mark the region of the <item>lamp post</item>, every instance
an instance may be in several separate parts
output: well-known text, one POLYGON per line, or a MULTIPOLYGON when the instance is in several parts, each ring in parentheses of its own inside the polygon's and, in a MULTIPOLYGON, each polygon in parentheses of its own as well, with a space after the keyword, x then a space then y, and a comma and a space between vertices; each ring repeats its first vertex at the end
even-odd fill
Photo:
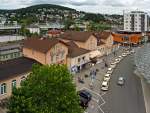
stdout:
POLYGON ((94 64, 92 62, 91 72, 90 70, 91 81, 90 86, 92 89, 93 85, 95 78, 96 74, 96 70, 94 68, 94 64))

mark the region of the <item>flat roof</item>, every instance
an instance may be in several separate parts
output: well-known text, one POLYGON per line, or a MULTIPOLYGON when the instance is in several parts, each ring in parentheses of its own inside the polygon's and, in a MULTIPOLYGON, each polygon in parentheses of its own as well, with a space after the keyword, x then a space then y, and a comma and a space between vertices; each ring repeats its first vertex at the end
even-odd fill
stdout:
POLYGON ((5 50, 13 49, 17 48, 21 48, 21 45, 19 44, 12 44, 8 45, 4 45, 0 46, 0 51, 5 50))

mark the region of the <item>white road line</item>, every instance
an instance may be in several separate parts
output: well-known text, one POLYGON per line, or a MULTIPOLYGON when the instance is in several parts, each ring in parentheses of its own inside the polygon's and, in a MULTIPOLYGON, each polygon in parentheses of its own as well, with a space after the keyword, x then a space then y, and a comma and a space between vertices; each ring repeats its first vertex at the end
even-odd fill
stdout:
POLYGON ((102 113, 105 113, 101 107, 102 106, 105 104, 106 104, 106 103, 102 96, 103 96, 107 93, 105 92, 101 95, 97 93, 94 91, 92 91, 92 90, 85 87, 82 87, 81 90, 85 89, 88 90, 93 93, 97 95, 101 98, 102 102, 103 103, 99 105, 98 102, 100 101, 97 101, 94 97, 93 100, 97 102, 98 106, 98 107, 102 113))
POLYGON ((92 98, 92 100, 98 103, 100 101, 94 98, 92 98))

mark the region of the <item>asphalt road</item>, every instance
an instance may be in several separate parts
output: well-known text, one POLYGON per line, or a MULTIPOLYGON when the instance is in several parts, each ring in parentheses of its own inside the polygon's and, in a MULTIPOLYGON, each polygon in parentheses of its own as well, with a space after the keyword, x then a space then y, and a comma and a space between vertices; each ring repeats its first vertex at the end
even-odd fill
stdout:
POLYGON ((140 79, 133 73, 134 69, 133 62, 133 55, 129 55, 131 56, 128 56, 120 62, 114 71, 112 76, 110 84, 110 88, 106 95, 105 94, 103 98, 104 98, 106 102, 106 104, 102 106, 104 113, 146 113, 144 100, 141 83, 140 79), (122 87, 117 85, 117 83, 116 83, 119 76, 123 76, 125 79, 125 85, 123 86, 122 87))

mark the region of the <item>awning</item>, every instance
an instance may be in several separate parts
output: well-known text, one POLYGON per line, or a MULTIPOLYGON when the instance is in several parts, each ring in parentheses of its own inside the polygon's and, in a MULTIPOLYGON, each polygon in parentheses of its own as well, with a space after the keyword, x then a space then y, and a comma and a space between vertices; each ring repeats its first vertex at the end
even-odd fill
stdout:
POLYGON ((96 51, 92 51, 90 54, 90 58, 93 58, 101 56, 101 54, 97 49, 96 51))

